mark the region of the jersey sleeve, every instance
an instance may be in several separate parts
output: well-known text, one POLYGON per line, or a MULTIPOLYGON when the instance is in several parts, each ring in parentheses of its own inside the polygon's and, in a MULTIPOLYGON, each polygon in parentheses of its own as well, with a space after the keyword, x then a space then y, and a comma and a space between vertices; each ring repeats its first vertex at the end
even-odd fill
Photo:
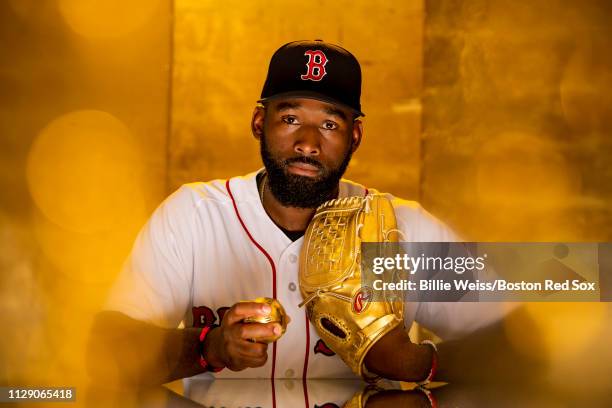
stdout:
POLYGON ((190 301, 193 272, 193 232, 194 202, 189 188, 183 186, 164 201, 156 210, 139 233, 130 254, 124 264, 116 282, 113 286, 104 308, 106 310, 119 311, 135 319, 151 323, 161 327, 176 328, 184 316, 190 301))
MULTIPOLYGON (((426 302, 414 303, 406 302, 404 309, 405 323, 406 327, 410 327, 414 320, 431 331, 444 340, 449 340, 463 337, 479 329, 494 323, 504 317, 509 311, 513 309, 514 305, 501 302, 459 302, 426 302)), ((424 209, 420 204, 412 201, 399 200, 395 198, 393 200, 399 229, 403 232, 405 242, 460 242, 464 240, 453 230, 424 209)))

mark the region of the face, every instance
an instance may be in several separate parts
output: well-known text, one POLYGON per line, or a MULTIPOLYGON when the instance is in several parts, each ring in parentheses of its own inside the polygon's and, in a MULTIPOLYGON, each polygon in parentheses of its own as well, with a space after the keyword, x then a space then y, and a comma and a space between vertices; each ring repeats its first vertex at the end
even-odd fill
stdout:
POLYGON ((268 174, 268 184, 276 199, 285 206, 303 208, 315 208, 327 200, 335 198, 339 181, 346 169, 352 154, 358 148, 362 134, 362 122, 354 119, 352 111, 333 104, 306 98, 291 98, 270 101, 265 108, 256 108, 252 123, 253 134, 260 140, 262 158, 268 174))

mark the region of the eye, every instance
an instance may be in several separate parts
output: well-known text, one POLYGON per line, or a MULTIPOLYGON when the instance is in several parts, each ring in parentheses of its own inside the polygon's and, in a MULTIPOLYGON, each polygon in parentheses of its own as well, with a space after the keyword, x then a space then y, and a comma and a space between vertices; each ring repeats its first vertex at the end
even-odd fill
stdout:
POLYGON ((290 124, 297 124, 298 122, 296 117, 288 115, 289 116, 284 116, 280 119, 285 123, 290 124))
POLYGON ((326 130, 334 130, 338 128, 338 124, 332 121, 326 121, 325 123, 324 121, 323 128, 326 130))

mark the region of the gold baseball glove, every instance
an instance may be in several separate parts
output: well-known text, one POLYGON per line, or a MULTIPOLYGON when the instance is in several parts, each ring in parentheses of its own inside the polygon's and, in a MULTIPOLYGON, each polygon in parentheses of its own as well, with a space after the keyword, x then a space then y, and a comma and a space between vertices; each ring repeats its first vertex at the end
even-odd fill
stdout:
POLYGON ((374 379, 365 371, 364 358, 371 347, 388 332, 403 323, 403 304, 399 297, 386 292, 380 301, 372 301, 372 289, 362 284, 361 242, 398 242, 398 233, 393 206, 384 195, 372 194, 364 197, 352 197, 328 201, 319 207, 307 229, 301 253, 299 277, 300 289, 304 300, 300 306, 306 305, 309 319, 324 342, 358 375, 368 380, 374 379))

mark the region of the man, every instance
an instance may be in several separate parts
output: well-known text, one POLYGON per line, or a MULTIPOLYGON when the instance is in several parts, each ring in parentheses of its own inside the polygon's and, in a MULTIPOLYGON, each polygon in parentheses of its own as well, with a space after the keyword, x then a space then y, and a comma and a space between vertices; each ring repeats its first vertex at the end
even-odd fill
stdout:
MULTIPOLYGON (((295 42, 284 45, 272 57, 260 100, 251 120, 252 134, 260 143, 264 170, 241 177, 184 185, 159 206, 139 235, 106 307, 107 311, 99 315, 94 325, 92 347, 93 373, 119 376, 121 381, 141 383, 160 383, 209 371, 218 378, 353 378, 347 366, 319 338, 298 304, 302 301, 298 286, 298 260, 303 234, 318 205, 332 198, 365 195, 372 190, 341 178, 351 158, 361 143, 363 130, 360 100, 361 72, 357 59, 344 48, 317 40, 295 42), (242 301, 263 296, 279 299, 292 320, 282 339, 270 345, 252 340, 274 335, 279 329, 277 324, 243 323, 245 317, 267 314, 269 310, 262 304, 242 301)), ((387 378, 419 381, 431 375, 434 352, 430 346, 413 344, 402 327, 383 337, 366 356, 366 369, 387 378)), ((416 319, 444 337, 455 337, 486 323, 490 319, 443 304, 407 304, 404 312, 406 329, 416 319)), ((416 204, 389 196, 392 200, 400 230, 406 240, 431 242, 455 240, 453 233, 416 204)))

